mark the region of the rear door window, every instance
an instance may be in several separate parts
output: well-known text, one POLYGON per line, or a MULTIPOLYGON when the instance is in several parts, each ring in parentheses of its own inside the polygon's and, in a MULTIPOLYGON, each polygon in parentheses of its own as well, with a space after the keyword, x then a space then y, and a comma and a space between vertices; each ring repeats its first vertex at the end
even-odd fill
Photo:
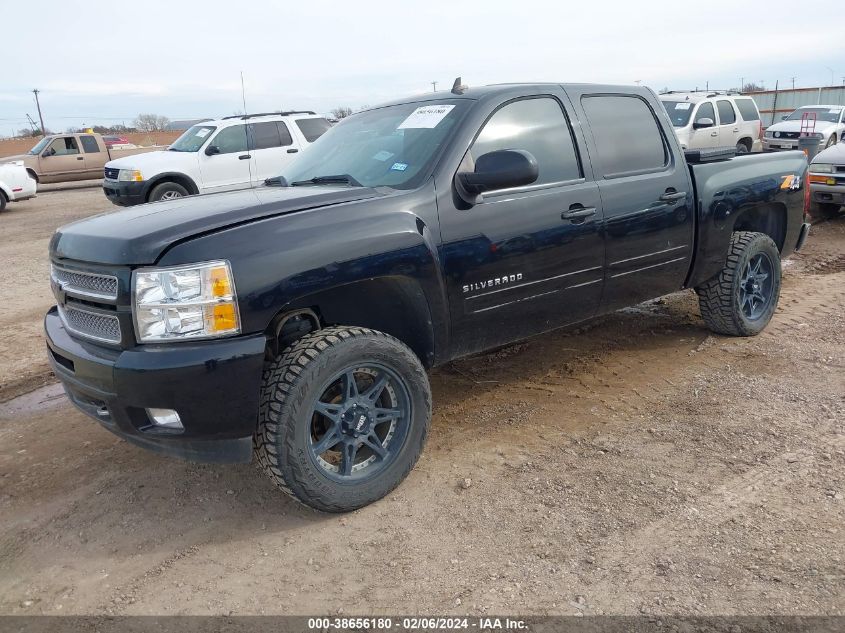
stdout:
POLYGON ((248 126, 251 138, 251 148, 257 150, 281 147, 282 142, 276 122, 271 121, 269 122, 252 123, 248 126))
POLYGON ((759 120, 759 114, 756 105, 752 99, 736 99, 735 104, 741 116, 744 121, 755 121, 759 120))
POLYGON ((308 142, 312 143, 331 127, 330 123, 325 118, 312 118, 308 119, 300 119, 296 120, 296 124, 300 131, 308 142))
POLYGON ((633 95, 589 95, 582 98, 582 104, 597 147, 598 171, 606 178, 665 169, 669 160, 662 132, 654 113, 645 100, 633 95))
POLYGON ((736 119, 736 114, 730 101, 726 100, 719 100, 717 103, 717 107, 720 121, 720 125, 726 125, 735 123, 736 119))

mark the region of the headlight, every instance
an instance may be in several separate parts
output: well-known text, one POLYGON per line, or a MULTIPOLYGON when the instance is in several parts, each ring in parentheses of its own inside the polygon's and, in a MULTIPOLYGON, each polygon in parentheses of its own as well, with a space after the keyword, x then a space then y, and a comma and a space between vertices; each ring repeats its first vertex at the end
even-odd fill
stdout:
POLYGON ((225 260, 192 265, 164 268, 139 269, 133 272, 133 313, 138 341, 145 342, 207 338, 231 335, 240 333, 239 315, 231 268, 225 260))
POLYGON ((131 170, 119 169, 118 181, 134 181, 138 182, 143 181, 143 177, 141 171, 137 170, 131 170))
POLYGON ((810 166, 810 171, 814 173, 833 173, 833 164, 813 163, 810 166))
POLYGON ((766 131, 763 135, 767 138, 772 138, 773 136, 773 132, 771 131, 766 131))

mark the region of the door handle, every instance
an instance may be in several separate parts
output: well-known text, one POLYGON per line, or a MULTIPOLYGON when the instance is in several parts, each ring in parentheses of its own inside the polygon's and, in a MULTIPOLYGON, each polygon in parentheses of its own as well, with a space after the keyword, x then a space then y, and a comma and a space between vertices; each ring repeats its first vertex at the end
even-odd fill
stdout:
POLYGON ((289 154, 293 154, 298 152, 299 150, 294 148, 292 149, 288 149, 287 152, 289 154))
POLYGON ((662 195, 659 198, 660 201, 673 203, 685 198, 688 194, 685 192, 667 192, 662 195))
POLYGON ((79 156, 75 159, 79 160, 83 160, 84 158, 85 157, 79 156))
POLYGON ((582 221, 596 213, 597 209, 594 207, 584 207, 580 205, 572 205, 570 209, 561 213, 561 219, 566 220, 580 220, 582 221))
POLYGON ((738 128, 737 128, 733 129, 734 134, 735 133, 738 133, 739 132, 738 128))
POLYGON ((719 136, 718 135, 718 133, 714 131, 712 132, 711 132, 710 136, 713 137, 719 136))
POLYGON ((239 160, 246 160, 251 158, 251 155, 247 154, 243 155, 238 156, 239 160))

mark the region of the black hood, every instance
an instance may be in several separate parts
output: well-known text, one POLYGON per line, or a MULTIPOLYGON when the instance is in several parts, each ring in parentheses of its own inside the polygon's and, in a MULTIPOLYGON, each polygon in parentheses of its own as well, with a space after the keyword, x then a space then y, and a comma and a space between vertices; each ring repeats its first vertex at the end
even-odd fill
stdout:
POLYGON ((50 249, 51 258, 107 264, 136 265, 154 263, 169 246, 191 237, 211 232, 234 225, 293 212, 377 197, 383 195, 375 189, 354 187, 303 186, 292 188, 263 187, 258 189, 189 197, 140 205, 132 208, 91 217, 59 228, 51 240, 50 249))

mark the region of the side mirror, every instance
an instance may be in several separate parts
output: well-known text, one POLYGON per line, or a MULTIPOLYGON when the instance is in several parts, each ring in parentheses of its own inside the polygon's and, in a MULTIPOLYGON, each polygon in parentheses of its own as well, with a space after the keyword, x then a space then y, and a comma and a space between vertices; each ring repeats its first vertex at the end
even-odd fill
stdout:
POLYGON ((714 127, 715 123, 712 118, 705 117, 699 119, 694 122, 693 127, 695 129, 700 129, 714 127))
POLYGON ((218 146, 214 145, 209 145, 205 150, 205 154, 208 156, 217 155, 221 153, 221 152, 218 146))
POLYGON ((533 155, 523 150, 506 149, 489 152, 479 157, 476 161, 474 172, 463 172, 456 175, 456 184, 460 197, 470 204, 476 203, 479 195, 485 192, 527 185, 535 182, 539 174, 538 164, 533 155))

